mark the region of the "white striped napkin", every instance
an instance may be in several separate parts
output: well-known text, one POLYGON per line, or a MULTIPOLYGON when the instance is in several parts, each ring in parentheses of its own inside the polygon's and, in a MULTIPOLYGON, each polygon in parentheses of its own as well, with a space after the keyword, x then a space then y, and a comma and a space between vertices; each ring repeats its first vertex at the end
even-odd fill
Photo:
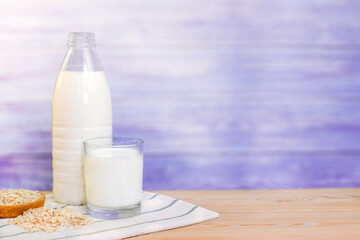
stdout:
MULTIPOLYGON (((20 240, 32 239, 100 239, 104 240, 109 239, 119 239, 147 233, 180 227, 212 219, 219 217, 218 213, 214 212, 181 200, 170 197, 165 195, 148 192, 144 192, 144 197, 142 203, 140 215, 131 218, 115 220, 107 220, 90 217, 93 223, 77 229, 67 229, 60 232, 47 233, 42 231, 32 232, 28 232, 21 228, 11 224, 5 224, 8 219, 0 219, 0 239, 22 239, 20 240)), ((67 206, 56 203, 53 194, 48 194, 45 205, 52 208, 63 207, 67 206)), ((71 206, 74 212, 80 212, 86 215, 87 211, 86 206, 71 206)))

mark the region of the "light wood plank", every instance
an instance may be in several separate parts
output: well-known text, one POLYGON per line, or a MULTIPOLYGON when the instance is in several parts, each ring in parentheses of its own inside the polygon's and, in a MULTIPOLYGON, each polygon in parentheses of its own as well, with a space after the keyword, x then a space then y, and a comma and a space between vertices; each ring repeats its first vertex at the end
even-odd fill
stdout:
POLYGON ((187 227, 140 236, 132 238, 141 240, 160 239, 248 239, 254 240, 305 239, 323 240, 328 239, 359 239, 360 233, 360 189, 356 188, 346 189, 303 189, 281 190, 246 190, 224 191, 158 191, 161 193, 185 200, 220 213, 220 218, 187 227))

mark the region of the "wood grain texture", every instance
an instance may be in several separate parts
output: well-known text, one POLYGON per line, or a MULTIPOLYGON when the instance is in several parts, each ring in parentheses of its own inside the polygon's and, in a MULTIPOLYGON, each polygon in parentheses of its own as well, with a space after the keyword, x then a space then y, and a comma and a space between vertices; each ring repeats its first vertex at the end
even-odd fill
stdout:
POLYGON ((359 66, 360 56, 360 2, 348 0, 291 1, 283 0, 266 1, 238 0, 151 1, 115 0, 96 1, 90 0, 36 1, 2 0, 0 7, 0 188, 21 187, 42 190, 52 190, 51 161, 51 100, 56 77, 66 50, 67 34, 72 31, 91 31, 96 33, 99 52, 108 76, 112 95, 114 119, 114 135, 144 138, 145 143, 144 189, 204 189, 350 187, 360 186, 360 124, 360 70, 359 66))
POLYGON ((153 239, 209 239, 280 240, 304 239, 313 240, 320 240, 339 239, 356 240, 360 237, 360 189, 356 188, 346 189, 308 189, 286 190, 232 190, 224 191, 164 191, 160 192, 201 206, 220 213, 220 218, 187 227, 140 236, 135 237, 130 239, 148 240, 153 239))

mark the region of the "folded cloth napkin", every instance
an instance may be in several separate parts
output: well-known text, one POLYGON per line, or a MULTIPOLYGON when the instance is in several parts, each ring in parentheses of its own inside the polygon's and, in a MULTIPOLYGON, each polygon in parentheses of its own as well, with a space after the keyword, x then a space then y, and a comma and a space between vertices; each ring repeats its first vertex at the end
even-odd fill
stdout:
MULTIPOLYGON (((148 192, 144 192, 144 197, 142 203, 140 215, 126 219, 108 220, 95 218, 88 216, 93 223, 82 227, 78 229, 65 229, 60 232, 56 232, 48 233, 43 231, 29 232, 17 226, 10 224, 5 224, 9 219, 0 219, 0 239, 20 239, 22 240, 31 239, 99 239, 103 240, 110 239, 119 239, 148 233, 185 226, 219 217, 217 213, 178 199, 173 198, 165 195, 148 192)), ((68 205, 61 205, 54 200, 53 194, 47 194, 45 206, 52 208, 64 207, 68 205)), ((87 214, 87 210, 86 206, 68 206, 75 212, 87 214)))

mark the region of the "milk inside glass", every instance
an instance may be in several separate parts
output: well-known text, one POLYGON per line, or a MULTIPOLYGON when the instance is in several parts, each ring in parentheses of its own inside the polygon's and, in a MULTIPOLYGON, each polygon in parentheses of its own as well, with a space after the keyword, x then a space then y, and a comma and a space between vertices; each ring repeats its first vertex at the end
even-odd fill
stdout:
POLYGON ((143 155, 139 150, 128 148, 99 148, 97 149, 90 150, 86 153, 85 160, 85 170, 86 192, 87 202, 94 206, 106 208, 118 208, 130 206, 137 204, 141 201, 142 195, 142 184, 143 162, 143 155))

